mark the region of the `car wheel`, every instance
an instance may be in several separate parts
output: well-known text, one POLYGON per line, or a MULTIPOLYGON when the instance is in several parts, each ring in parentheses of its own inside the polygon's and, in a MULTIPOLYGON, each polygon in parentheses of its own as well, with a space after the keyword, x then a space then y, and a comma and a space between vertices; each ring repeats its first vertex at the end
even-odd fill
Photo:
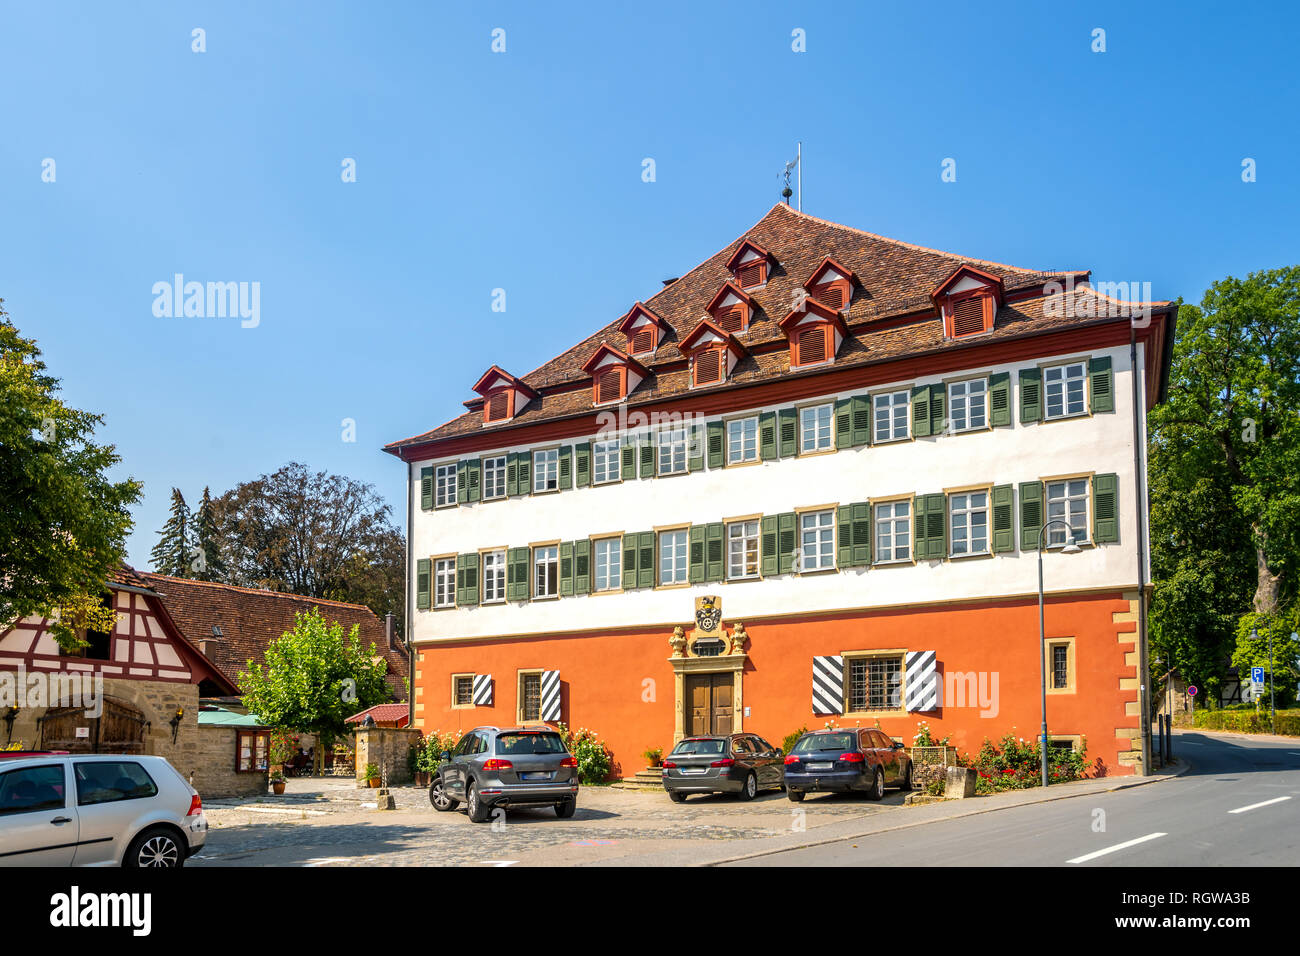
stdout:
POLYGON ((884 776, 882 770, 877 766, 874 771, 873 781, 870 788, 867 793, 867 798, 874 801, 882 799, 884 792, 884 776))
POLYGON ((674 791, 668 791, 668 794, 671 800, 676 803, 682 803, 686 802, 687 794, 674 791))
POLYGON ((805 797, 805 793, 801 791, 792 790, 787 787, 786 792, 788 799, 793 802, 802 802, 805 797))
POLYGON ((471 782, 467 789, 467 808, 469 819, 475 823, 486 822, 490 814, 490 807, 484 804, 478 792, 477 784, 471 782))
POLYGON ((900 785, 902 791, 907 792, 911 791, 913 789, 912 782, 912 766, 909 761, 900 785))
POLYGON ((124 861, 125 866, 133 868, 178 868, 184 865, 186 851, 181 839, 170 829, 159 827, 146 830, 135 838, 128 848, 124 861))
POLYGON ((740 799, 744 801, 749 801, 755 798, 758 791, 758 787, 756 775, 751 772, 746 776, 743 787, 740 793, 740 799))
POLYGON ((457 808, 459 801, 451 797, 447 793, 441 780, 434 781, 429 790, 429 796, 430 802, 434 809, 440 812, 448 812, 457 808))
POLYGON ((555 806, 555 810, 557 818, 566 819, 574 816, 576 809, 576 798, 573 798, 559 802, 555 806))

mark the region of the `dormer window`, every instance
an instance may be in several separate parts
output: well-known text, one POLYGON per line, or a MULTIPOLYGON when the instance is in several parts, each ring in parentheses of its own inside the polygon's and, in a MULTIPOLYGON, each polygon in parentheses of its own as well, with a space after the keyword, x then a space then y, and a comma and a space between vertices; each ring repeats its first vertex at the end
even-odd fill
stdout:
POLYGON ((665 321, 639 301, 622 319, 619 326, 619 331, 626 336, 626 350, 628 355, 651 355, 665 337, 670 327, 665 321))
POLYGON ((625 400, 650 373, 640 362, 607 343, 602 343, 583 366, 582 370, 593 378, 593 403, 598 405, 625 400))
POLYGON ((793 364, 800 365, 815 364, 825 361, 828 353, 827 341, 829 328, 828 324, 818 324, 800 330, 796 343, 797 356, 793 364))
POLYGON ((961 266, 932 292, 931 297, 942 314, 945 338, 959 339, 982 334, 994 329, 997 306, 1001 304, 1003 293, 1002 280, 996 276, 971 266, 961 266))
POLYGON ((510 414, 511 394, 507 391, 503 390, 492 394, 485 400, 485 419, 488 423, 509 420, 510 414))
POLYGON ((735 282, 727 282, 705 308, 714 324, 727 333, 739 335, 747 331, 752 313, 752 300, 735 282))
POLYGON ((744 240, 728 261, 727 267, 734 277, 736 282, 741 289, 751 289, 761 287, 767 283, 769 267, 772 257, 764 248, 749 240, 744 240))
POLYGON ((710 319, 701 320, 691 332, 681 341, 680 349, 690 360, 692 388, 724 382, 744 353, 743 348, 732 334, 710 319))
MULTIPOLYGON (((534 399, 538 397, 538 393, 523 382, 496 366, 492 366, 472 388, 481 398, 485 425, 502 423, 514 418, 534 399)), ((472 408, 477 402, 471 401, 465 404, 472 408)))
POLYGON ((702 349, 694 355, 691 361, 693 384, 697 386, 717 383, 723 380, 723 358, 724 350, 719 347, 711 347, 702 349))
POLYGON ((624 397, 625 381, 624 370, 620 368, 610 368, 601 373, 596 377, 595 388, 595 402, 599 404, 618 400, 624 397))
POLYGON ((790 342, 790 364, 792 369, 804 368, 833 362, 841 343, 849 332, 840 311, 823 304, 819 299, 809 297, 804 300, 801 307, 792 311, 781 321, 780 326, 790 342))
POLYGON ((803 285, 808 294, 829 308, 840 311, 847 309, 852 297, 853 273, 833 258, 826 257, 803 285))

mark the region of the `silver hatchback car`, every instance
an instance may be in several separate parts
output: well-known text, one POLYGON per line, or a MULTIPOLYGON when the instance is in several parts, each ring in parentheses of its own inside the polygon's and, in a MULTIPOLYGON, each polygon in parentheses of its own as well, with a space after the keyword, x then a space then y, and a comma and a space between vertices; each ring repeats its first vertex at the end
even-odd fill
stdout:
POLYGON ((466 733, 453 752, 444 753, 442 763, 430 789, 430 801, 436 810, 449 812, 465 801, 470 820, 479 823, 487 821, 496 807, 553 806, 558 817, 570 819, 575 813, 579 786, 577 761, 568 751, 559 733, 546 727, 523 727, 517 728, 479 727, 466 733))
POLYGON ((0 759, 0 865, 61 866, 179 867, 205 844, 208 828, 198 793, 165 758, 155 756, 42 753, 0 759))

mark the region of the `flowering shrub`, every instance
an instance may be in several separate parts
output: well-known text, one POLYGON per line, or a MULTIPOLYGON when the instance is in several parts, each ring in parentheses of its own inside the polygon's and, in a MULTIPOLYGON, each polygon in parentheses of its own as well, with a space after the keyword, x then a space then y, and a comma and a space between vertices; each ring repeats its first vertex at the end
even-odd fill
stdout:
POLYGON ((917 727, 918 732, 913 739, 914 746, 919 747, 944 746, 948 746, 950 740, 950 736, 946 736, 939 740, 935 740, 932 735, 928 722, 920 721, 917 727))
POLYGON ((808 728, 805 726, 794 731, 783 739, 782 750, 785 755, 790 754, 794 746, 797 742, 799 738, 808 732, 808 728))
POLYGON ((577 760, 580 783, 588 785, 602 783, 607 779, 612 767, 612 752, 604 742, 600 740, 597 733, 585 728, 580 728, 574 731, 563 723, 558 723, 558 729, 567 749, 577 760))
POLYGON ((416 753, 415 766, 415 771, 436 774, 442 761, 442 753, 449 751, 454 751, 459 742, 462 735, 461 731, 450 731, 444 735, 436 729, 425 737, 423 744, 416 753))
MULTIPOLYGON (((974 757, 965 756, 960 762, 978 771, 977 793, 986 794, 1010 790, 1030 788, 1041 784, 1040 750, 1037 741, 1030 742, 1007 733, 996 746, 986 738, 978 754, 974 757)), ((1086 740, 1078 751, 1065 748, 1050 748, 1048 755, 1049 782, 1054 783, 1080 779, 1086 770, 1086 740)))
POLYGON ((297 753, 300 737, 291 731, 282 729, 276 729, 271 732, 269 750, 269 762, 272 766, 292 762, 297 753))

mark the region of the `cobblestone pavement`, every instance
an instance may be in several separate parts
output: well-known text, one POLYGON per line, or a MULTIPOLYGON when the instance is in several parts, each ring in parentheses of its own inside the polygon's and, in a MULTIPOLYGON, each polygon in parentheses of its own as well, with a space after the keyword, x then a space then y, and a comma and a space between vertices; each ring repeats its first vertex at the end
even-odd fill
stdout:
POLYGON ((445 814, 433 811, 424 788, 393 788, 397 810, 377 811, 375 792, 338 778, 290 779, 286 794, 252 801, 211 801, 204 804, 210 827, 206 848, 188 864, 196 866, 465 865, 597 861, 602 854, 659 851, 697 841, 722 841, 760 838, 874 814, 905 812, 900 794, 892 792, 879 804, 859 796, 813 795, 797 806, 780 793, 763 794, 748 804, 726 796, 692 797, 684 804, 673 804, 662 791, 642 791, 608 787, 583 788, 575 817, 561 822, 550 808, 513 811, 502 821, 471 824, 462 809, 445 814))

